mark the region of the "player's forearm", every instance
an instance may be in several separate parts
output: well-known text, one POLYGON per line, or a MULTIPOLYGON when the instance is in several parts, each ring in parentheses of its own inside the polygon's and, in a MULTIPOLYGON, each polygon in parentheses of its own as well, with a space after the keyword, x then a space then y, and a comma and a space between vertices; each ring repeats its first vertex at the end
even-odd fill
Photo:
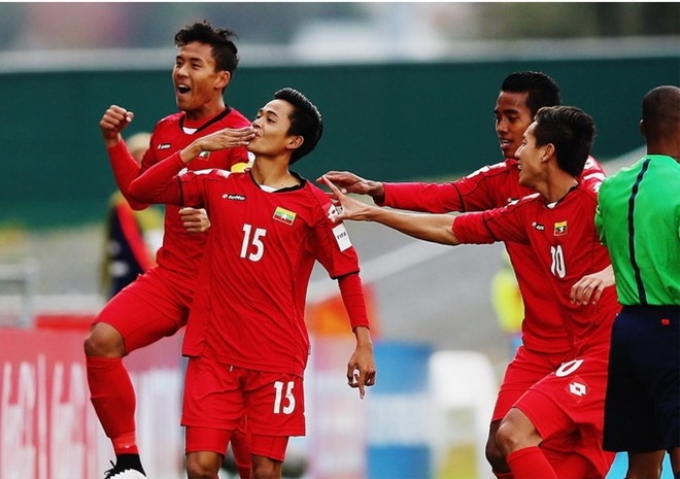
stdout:
POLYGON ((432 213, 447 213, 453 211, 461 211, 461 206, 459 200, 459 195, 451 183, 443 184, 425 183, 415 182, 406 182, 402 183, 383 183, 383 201, 375 200, 376 204, 387 206, 394 208, 399 209, 432 213))
POLYGON ((114 176, 115 181, 119 189, 132 208, 136 210, 140 210, 146 208, 148 204, 136 202, 130 195, 128 191, 131 183, 138 175, 140 170, 140 166, 134 159, 129 152, 126 145, 123 141, 119 141, 114 145, 108 148, 107 151, 114 176))
POLYGON ((198 142, 194 140, 191 144, 180 151, 179 156, 180 160, 186 165, 198 157, 203 151, 198 142))
POLYGON ((354 273, 338 278, 338 282, 343 303, 349 317, 352 330, 356 330, 359 327, 369 328, 369 322, 362 282, 358 273, 354 273))
POLYGON ((135 201, 158 204, 181 204, 181 194, 176 174, 185 167, 185 165, 177 152, 166 159, 154 165, 140 175, 130 184, 129 191, 130 195, 135 201))
POLYGON ((367 347, 372 348, 373 344, 370 331, 368 327, 364 326, 361 326, 354 328, 354 333, 357 347, 367 347))
POLYGON ((391 210, 384 208, 372 208, 367 214, 366 219, 375 222, 382 224, 409 236, 426 241, 442 244, 456 245, 460 243, 452 231, 452 226, 455 218, 449 215, 442 214, 438 215, 419 215, 400 212, 391 210))

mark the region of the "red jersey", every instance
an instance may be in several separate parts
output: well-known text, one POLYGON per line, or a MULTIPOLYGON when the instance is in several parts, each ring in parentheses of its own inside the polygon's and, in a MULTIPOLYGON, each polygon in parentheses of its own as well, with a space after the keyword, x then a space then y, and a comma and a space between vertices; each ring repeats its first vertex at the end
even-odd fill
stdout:
MULTIPOLYGON (((120 148, 109 149, 118 187, 133 207, 140 209, 145 206, 132 200, 127 193, 130 182, 151 166, 186 147, 196 139, 226 128, 242 128, 251 124, 250 120, 233 108, 228 108, 202 125, 192 133, 187 133, 183 128, 186 113, 182 112, 164 117, 156 125, 152 133, 149 148, 143 158, 141 171, 134 164, 134 169, 130 175, 130 158, 121 157, 127 150, 120 148), (127 174, 121 170, 128 168, 127 174)), ((180 206, 166 205, 165 212, 163 244, 157 253, 157 264, 162 268, 177 273, 189 281, 195 281, 208 233, 188 233, 183 226, 179 213, 180 206)), ((192 169, 218 168, 228 170, 238 163, 248 163, 248 153, 244 146, 213 152, 205 159, 193 161, 187 168, 192 169)))
MULTIPOLYGON (((517 159, 508 158, 503 162, 490 166, 486 166, 456 181, 442 184, 422 183, 385 183, 385 205, 395 208, 436 213, 482 211, 501 207, 535 192, 531 189, 520 185, 517 159)), ((551 353, 560 353, 570 350, 571 344, 563 325, 559 309, 550 290, 544 287, 546 279, 544 271, 537 267, 538 262, 532 247, 520 243, 506 242, 506 246, 517 280, 524 304, 525 316, 522 326, 523 343, 527 348, 537 351, 551 353)), ((596 190, 605 175, 603 168, 592 157, 587 160, 581 178, 596 190)))
POLYGON ((171 177, 184 166, 178 156, 176 161, 168 160, 143 178, 146 182, 138 186, 153 200, 169 203, 206 206, 212 223, 206 246, 206 260, 202 264, 183 346, 183 353, 188 356, 208 356, 226 364, 261 371, 291 373, 302 376, 308 359, 310 345, 304 318, 307 288, 315 261, 319 261, 333 279, 359 272, 358 257, 343 224, 334 224, 330 218, 337 212, 323 190, 303 179, 300 186, 269 192, 263 190, 253 179, 249 170, 243 173, 232 173, 216 170, 183 173, 174 182, 171 177))
POLYGON ((532 249, 536 270, 542 272, 541 283, 533 285, 542 290, 542 296, 550 298, 552 304, 551 311, 563 326, 573 342, 575 355, 606 353, 608 349, 612 322, 619 309, 615 288, 606 288, 598 304, 585 306, 571 303, 569 298, 572 285, 585 275, 597 272, 610 265, 609 254, 600 241, 593 221, 597 204, 597 191, 588 181, 583 181, 556 204, 548 204, 537 192, 505 207, 458 216, 454 221, 453 232, 462 243, 482 244, 500 241, 523 244, 532 249))

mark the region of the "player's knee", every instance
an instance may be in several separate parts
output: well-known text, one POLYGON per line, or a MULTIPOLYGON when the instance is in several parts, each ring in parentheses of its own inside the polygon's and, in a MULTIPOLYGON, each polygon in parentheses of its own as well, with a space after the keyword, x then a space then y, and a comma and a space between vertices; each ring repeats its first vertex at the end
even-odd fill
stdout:
POLYGON ((90 330, 84 342, 84 351, 87 356, 104 357, 122 357, 125 353, 123 338, 117 330, 111 326, 105 323, 96 323, 90 330))
POLYGON ((215 479, 218 475, 220 462, 217 457, 219 455, 212 453, 200 453, 196 454, 188 454, 186 460, 186 465, 187 477, 190 479, 215 479))
POLYGON ((501 420, 497 420, 490 423, 489 433, 485 447, 485 457, 494 472, 508 472, 508 467, 504 457, 496 441, 496 437, 501 420))
POLYGON ((485 449, 485 456, 487 461, 490 465, 493 471, 498 472, 503 472, 507 471, 507 464, 503 454, 496 442, 496 436, 492 437, 490 436, 487 441, 485 449))
POLYGON ((500 456, 504 459, 512 452, 518 449, 521 442, 518 429, 515 426, 512 421, 508 421, 504 419, 501 423, 496 434, 495 444, 500 456))
POLYGON ((253 459, 252 470, 251 474, 253 479, 280 479, 282 471, 282 462, 276 461, 260 456, 255 456, 253 459))
POLYGON ((496 435, 496 442, 504 457, 517 450, 532 446, 538 446, 543 441, 531 420, 520 410, 516 408, 512 408, 506 415, 501 422, 496 435))

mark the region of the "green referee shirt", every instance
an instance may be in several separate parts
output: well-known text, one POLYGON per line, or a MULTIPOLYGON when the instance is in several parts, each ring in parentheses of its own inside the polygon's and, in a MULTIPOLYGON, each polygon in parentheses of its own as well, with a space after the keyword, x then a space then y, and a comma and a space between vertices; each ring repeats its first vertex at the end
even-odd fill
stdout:
POLYGON ((671 157, 662 155, 647 155, 631 167, 625 168, 604 180, 599 191, 598 207, 595 222, 603 244, 608 248, 614 271, 619 302, 623 305, 680 305, 680 164, 671 157))

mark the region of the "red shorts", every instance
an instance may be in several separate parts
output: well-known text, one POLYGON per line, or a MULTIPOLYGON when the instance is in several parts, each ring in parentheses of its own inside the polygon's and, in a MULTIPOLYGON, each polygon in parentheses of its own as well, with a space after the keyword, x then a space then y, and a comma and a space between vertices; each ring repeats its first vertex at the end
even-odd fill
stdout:
POLYGON ((123 289, 110 300, 98 315, 94 323, 102 322, 111 325, 120 333, 124 341, 126 354, 155 342, 166 336, 171 336, 186 324, 194 290, 193 282, 180 275, 156 267, 149 270, 123 289))
POLYGON ((521 345, 517 350, 516 355, 507 367, 497 398, 492 417, 492 422, 501 420, 520 397, 533 385, 555 371, 562 362, 571 358, 569 351, 555 354, 542 353, 530 350, 521 345))
POLYGON ((205 357, 191 357, 188 362, 186 374, 182 418, 182 425, 187 427, 187 451, 196 451, 197 444, 191 443, 193 435, 188 432, 193 428, 200 428, 226 431, 226 434, 215 434, 213 444, 202 443, 201 448, 222 454, 226 451, 225 437, 229 438, 245 416, 250 437, 251 453, 272 458, 280 461, 284 459, 288 436, 305 436, 305 421, 303 379, 299 376, 287 373, 262 372, 226 365, 205 357))
POLYGON ((545 442, 541 445, 556 453, 577 454, 592 466, 585 477, 605 477, 614 459, 614 454, 602 450, 603 433, 604 401, 607 378, 607 360, 602 354, 595 357, 587 356, 567 361, 555 371, 531 387, 527 393, 519 399, 515 406, 528 416, 545 442))

